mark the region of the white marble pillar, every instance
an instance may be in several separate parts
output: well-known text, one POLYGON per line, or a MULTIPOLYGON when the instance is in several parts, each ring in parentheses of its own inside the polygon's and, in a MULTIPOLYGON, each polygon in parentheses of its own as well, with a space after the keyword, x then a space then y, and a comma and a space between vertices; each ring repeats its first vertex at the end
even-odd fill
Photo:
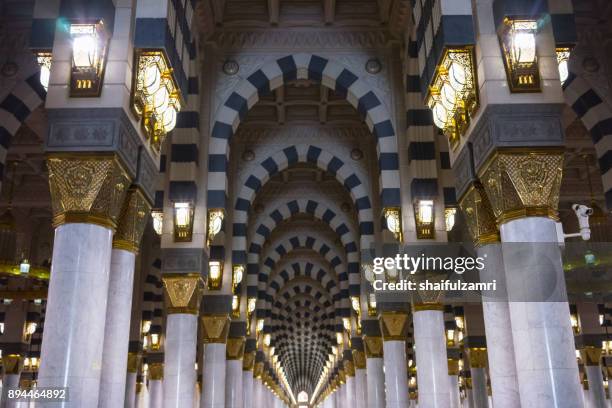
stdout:
POLYGON ((476 368, 471 366, 470 370, 472 381, 472 390, 474 403, 473 408, 488 408, 488 400, 486 378, 486 369, 480 367, 476 368))
POLYGON ((377 357, 366 357, 367 393, 367 408, 385 408, 385 380, 383 368, 383 358, 377 357))
POLYGON ((253 372, 250 370, 242 370, 243 382, 243 403, 245 408, 251 407, 253 403, 253 372))
POLYGON ((436 304, 430 307, 416 305, 413 315, 414 334, 416 351, 418 393, 418 400, 419 408, 447 408, 451 407, 448 374, 448 366, 445 336, 443 311, 436 304))
POLYGON ((384 374, 386 397, 386 408, 407 408, 409 403, 407 369, 405 347, 405 342, 402 340, 388 340, 383 342, 384 368, 384 374))
POLYGON ((589 396, 590 403, 590 407, 595 408, 606 408, 606 403, 605 390, 603 384, 603 377, 601 367, 598 365, 590 365, 584 364, 585 372, 588 380, 589 388, 588 392, 589 396))
POLYGON ((134 408, 135 406, 136 390, 137 372, 127 372, 125 392, 124 405, 125 408, 134 408))
POLYGON ((506 290, 502 250, 501 243, 490 243, 482 246, 477 249, 478 256, 485 258, 485 269, 480 271, 480 282, 489 282, 496 281, 496 290, 491 293, 483 292, 483 315, 487 342, 488 364, 491 384, 493 404, 495 408, 520 408, 520 403, 513 338, 510 322, 510 313, 506 290))
POLYGON ((202 378, 203 386, 200 408, 225 408, 226 384, 226 347, 225 343, 209 343, 204 345, 202 378))
POLYGON ((366 369, 356 369, 355 372, 356 403, 355 408, 368 408, 367 401, 367 386, 366 369))
POLYGON ((145 383, 140 383, 142 384, 138 384, 137 388, 136 401, 136 408, 148 408, 149 406, 149 392, 148 388, 145 383))
POLYGON ((164 408, 177 408, 192 407, 194 403, 194 391, 196 380, 196 372, 194 368, 196 357, 197 325, 197 316, 193 314, 174 313, 168 315, 166 322, 166 330, 164 350, 164 387, 163 392, 164 408))
POLYGON ((225 404, 226 408, 244 408, 243 395, 244 394, 243 387, 243 361, 240 359, 231 359, 226 361, 226 374, 225 397, 225 404))
POLYGON ((193 401, 193 407, 195 408, 199 408, 200 404, 201 396, 201 384, 198 382, 196 382, 193 391, 193 396, 194 394, 193 401))
POLYGON ((8 400, 8 395, 7 393, 9 389, 18 389, 20 380, 20 374, 5 374, 3 377, 2 398, 2 402, 1 406, 8 408, 16 408, 19 403, 16 399, 8 400))
POLYGON ((449 382, 450 404, 450 408, 460 408, 461 406, 459 386, 458 377, 457 375, 448 375, 449 382))
POLYGON ((163 408, 163 380, 149 380, 149 408, 163 408))
POLYGON ((346 382, 345 386, 346 390, 346 401, 347 407, 353 407, 353 408, 357 406, 356 397, 355 376, 346 375, 346 382))
POLYGON ((263 403, 263 390, 264 386, 262 384, 261 380, 257 378, 253 378, 253 403, 252 407, 257 408, 264 408, 263 403))
POLYGON ((578 407, 582 406, 581 389, 575 352, 574 337, 570 322, 566 288, 560 253, 557 243, 557 234, 555 222, 549 218, 539 217, 527 217, 506 222, 500 226, 500 233, 503 244, 503 256, 508 294, 510 299, 510 314, 521 403, 523 407, 542 407, 557 406, 578 407))
POLYGON ((69 402, 64 403, 64 407, 97 407, 99 395, 103 345, 110 267, 111 249, 113 232, 110 228, 84 223, 69 223, 56 227, 53 251, 53 260, 49 285, 45 319, 45 330, 41 350, 41 362, 38 378, 38 387, 67 387, 70 393, 69 402))
POLYGON ((126 312, 131 310, 134 275, 135 259, 136 254, 128 250, 113 248, 111 254, 111 264, 106 312, 106 318, 100 387, 99 408, 112 408, 124 406, 127 369, 127 361, 129 341, 130 321, 131 314, 126 312))

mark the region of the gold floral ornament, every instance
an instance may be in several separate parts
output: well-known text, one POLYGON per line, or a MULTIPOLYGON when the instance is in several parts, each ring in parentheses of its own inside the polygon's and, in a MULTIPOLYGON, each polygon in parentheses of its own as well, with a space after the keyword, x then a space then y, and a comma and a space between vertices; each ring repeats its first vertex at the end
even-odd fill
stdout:
POLYGON ((407 326, 408 314, 404 312, 390 312, 386 311, 381 314, 379 321, 382 334, 385 341, 396 340, 405 340, 407 334, 408 324, 407 326))
POLYGON ((121 212, 117 229, 113 241, 113 247, 130 251, 138 254, 139 245, 151 210, 151 206, 139 189, 135 188, 131 188, 128 192, 123 208, 121 212))
POLYGON ((68 223, 92 223, 115 229, 130 181, 126 172, 116 156, 74 156, 54 155, 47 159, 53 214, 53 223, 55 227, 68 223))
POLYGON ((229 315, 207 315, 201 317, 204 341, 206 343, 226 343, 229 330, 230 319, 229 315))
POLYGON ((169 274, 161 277, 164 284, 168 308, 168 313, 174 313, 197 314, 199 310, 199 303, 201 292, 202 278, 197 274, 177 274, 171 275, 169 274))
POLYGON ((460 200, 459 203, 465 217, 469 231, 476 245, 482 245, 494 242, 499 242, 499 231, 497 227, 495 217, 490 203, 482 185, 473 183, 460 200))

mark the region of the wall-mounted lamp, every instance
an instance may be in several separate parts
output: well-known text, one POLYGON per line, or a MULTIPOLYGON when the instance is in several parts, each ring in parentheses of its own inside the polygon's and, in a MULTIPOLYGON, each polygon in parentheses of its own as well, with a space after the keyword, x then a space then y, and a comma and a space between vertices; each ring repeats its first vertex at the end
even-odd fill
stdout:
POLYGON ((368 296, 368 316, 372 317, 377 315, 377 304, 376 297, 374 293, 370 293, 368 296))
POLYGON ((207 239, 208 245, 212 242, 217 234, 221 231, 223 223, 224 217, 224 209, 208 209, 208 235, 207 239))
POLYGON ((152 221, 154 230, 157 235, 161 236, 161 235, 163 231, 163 211, 159 210, 153 210, 151 213, 152 221))
POLYGON ((414 205, 415 218, 416 224, 416 234, 418 239, 433 239, 435 235, 434 222, 434 204, 433 200, 417 200, 414 205))
POLYGON ((351 296, 351 303, 353 310, 358 314, 356 315, 360 315, 361 310, 360 305, 360 300, 359 296, 351 296))
POLYGON ((44 89, 48 91, 48 87, 50 78, 50 72, 52 60, 52 54, 49 52, 40 51, 42 52, 36 52, 37 62, 40 68, 40 75, 39 80, 44 89))
POLYGON ((238 285, 242 282, 244 273, 244 265, 240 264, 236 264, 238 265, 233 265, 232 270, 233 268, 232 277, 232 287, 234 291, 238 285))
POLYGON ((174 242, 192 242, 193 224, 193 212, 194 214, 193 204, 189 202, 174 202, 174 242))
POLYGON ((457 209, 454 207, 446 207, 445 210, 444 217, 445 215, 445 221, 446 231, 449 232, 452 230, 455 224, 456 216, 457 209))
POLYGON ((166 136, 175 126, 178 113, 182 107, 180 90, 173 77, 171 67, 163 51, 141 50, 137 53, 132 94, 132 109, 138 118, 150 144, 158 153, 166 136))
POLYGON ((152 325, 152 321, 150 320, 143 320, 142 325, 142 334, 146 335, 148 334, 150 330, 152 325))
POLYGON ((240 311, 240 296, 236 294, 235 293, 232 297, 232 313, 233 317, 239 317, 240 311))
POLYGON ((251 319, 252 315, 255 310, 256 306, 256 298, 252 297, 247 299, 247 334, 251 336, 251 319))
POLYGON ((31 337, 35 332, 37 328, 37 323, 35 322, 29 321, 25 323, 24 328, 24 342, 28 343, 31 337))
POLYGON ((156 351, 160 349, 161 345, 161 335, 158 333, 151 333, 149 336, 149 349, 153 351, 156 351))
POLYGON ((447 346, 449 347, 453 347, 455 344, 455 330, 453 329, 448 329, 446 330, 446 334, 447 346))
POLYGON ((350 333, 351 329, 351 322, 349 317, 343 317, 342 320, 344 329, 348 332, 350 333))
POLYGON ((506 17, 504 20, 499 38, 501 46, 508 81, 511 92, 537 92, 541 91, 539 69, 537 57, 536 38, 538 23, 534 20, 515 19, 506 17))
POLYGON ((575 309, 570 307, 570 323, 573 330, 574 334, 579 334, 581 330, 580 325, 580 323, 578 315, 575 309))
POLYGON ((24 257, 20 262, 20 273, 25 275, 29 273, 31 265, 28 259, 24 257))
POLYGON ((222 278, 223 264, 219 261, 215 260, 211 260, 209 263, 208 276, 207 285, 209 290, 220 290, 222 283, 222 278))
POLYGON ((394 235, 396 239, 400 242, 402 242, 402 233, 401 210, 395 206, 390 208, 385 208, 383 212, 386 221, 387 227, 394 235))
POLYGON ((99 96, 101 92, 109 37, 101 20, 93 23, 74 23, 70 25, 69 32, 72 39, 72 58, 70 84, 70 96, 77 97, 95 97, 99 96))
POLYGON ((569 68, 568 64, 571 51, 570 47, 556 47, 556 54, 558 66, 559 75, 562 86, 569 77, 569 68))

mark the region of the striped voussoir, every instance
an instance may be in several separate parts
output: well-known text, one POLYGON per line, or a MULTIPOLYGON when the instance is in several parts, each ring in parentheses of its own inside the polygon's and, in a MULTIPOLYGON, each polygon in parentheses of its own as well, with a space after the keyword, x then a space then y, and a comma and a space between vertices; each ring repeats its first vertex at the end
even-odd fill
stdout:
POLYGON ((316 146, 305 144, 286 147, 257 164, 248 174, 237 195, 234 211, 233 237, 233 247, 232 262, 237 263, 242 263, 246 261, 248 211, 257 193, 268 180, 274 175, 294 164, 308 162, 316 165, 321 169, 333 174, 340 183, 345 186, 352 199, 357 212, 362 248, 370 246, 374 239, 373 211, 367 188, 352 167, 341 159, 316 146))
POLYGON ((308 199, 298 199, 289 201, 280 205, 256 222, 250 242, 247 257, 247 273, 257 276, 259 272, 259 258, 263 245, 275 228, 283 221, 298 213, 309 214, 326 223, 339 236, 346 254, 349 292, 352 285, 354 290, 358 290, 360 282, 359 265, 359 251, 355 239, 356 233, 346 215, 322 202, 308 199))
POLYGON ((377 140, 377 146, 381 202, 383 206, 400 206, 399 162, 396 136, 390 114, 377 96, 363 80, 340 64, 320 56, 309 54, 296 54, 287 56, 268 63, 241 81, 216 113, 209 145, 208 208, 226 208, 228 182, 227 178, 229 149, 229 141, 251 107, 264 95, 292 80, 301 79, 316 80, 345 98, 358 111, 377 140))
POLYGON ((3 179, 6 162, 7 154, 11 141, 21 126, 34 110, 40 106, 44 101, 46 97, 46 91, 40 83, 40 72, 37 71, 23 81, 19 82, 4 98, 0 103, 0 187, 3 179))
POLYGON ((608 104, 600 97, 595 89, 583 78, 571 71, 563 86, 564 94, 566 101, 583 123, 590 133, 595 148, 601 175, 607 210, 612 212, 612 110, 608 104))

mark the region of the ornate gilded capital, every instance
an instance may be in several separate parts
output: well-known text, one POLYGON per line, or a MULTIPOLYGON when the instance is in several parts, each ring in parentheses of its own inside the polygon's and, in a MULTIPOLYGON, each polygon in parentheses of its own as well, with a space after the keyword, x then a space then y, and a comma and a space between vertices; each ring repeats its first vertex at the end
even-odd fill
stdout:
POLYGON ((130 373, 137 373, 141 357, 140 353, 130 352, 128 353, 127 372, 130 373))
POLYGON ((355 375, 355 367, 352 360, 347 360, 345 361, 344 362, 344 370, 347 376, 352 377, 356 376, 355 375))
POLYGON ((423 302, 413 303, 412 308, 414 313, 421 311, 442 311, 444 310, 444 306, 441 302, 435 301, 431 301, 433 302, 423 302))
POLYGON ((365 369, 366 367, 366 360, 365 351, 353 350, 352 352, 354 365, 356 369, 365 369))
POLYGON ((258 362, 254 364, 254 368, 253 373, 254 378, 256 378, 261 379, 264 372, 264 366, 263 362, 258 362))
POLYGON ((529 216, 544 216, 558 221, 557 212, 563 165, 563 151, 556 149, 544 149, 523 148, 498 150, 494 153, 480 171, 479 177, 490 201, 492 209, 498 224, 512 220, 529 216))
POLYGON ((383 342, 382 337, 376 336, 364 336, 363 338, 364 344, 365 354, 367 358, 383 358, 383 342))
POLYGON ((346 374, 343 368, 338 370, 338 375, 339 383, 341 384, 345 384, 346 382, 346 374))
POLYGON ((7 354, 9 355, 2 356, 2 360, 4 368, 4 373, 7 374, 16 375, 20 374, 23 368, 23 357, 18 354, 7 354))
POLYGON ((405 312, 398 312, 384 311, 379 317, 379 321, 380 327, 384 341, 405 340, 406 338, 408 327, 408 314, 405 312))
POLYGON ((491 205, 481 184, 477 183, 472 183, 464 195, 459 201, 459 205, 465 217, 469 231, 476 245, 483 245, 494 242, 500 242, 499 232, 491 205))
POLYGON ((255 360, 256 351, 250 351, 252 352, 248 352, 244 353, 243 358, 243 371, 250 371, 254 370, 254 366, 255 360))
POLYGON ((455 375, 453 376, 459 375, 459 370, 460 372, 459 365, 459 360, 457 359, 448 358, 447 360, 448 366, 448 374, 451 375, 455 375))
POLYGON ((167 309, 168 314, 180 313, 185 314, 198 314, 199 310, 199 304, 201 296, 202 280, 200 274, 167 274, 161 277, 164 285, 167 309))
POLYGON ((583 363, 587 366, 599 366, 602 354, 602 349, 598 347, 592 346, 587 346, 579 350, 583 363))
POLYGON ((203 339, 204 343, 226 343, 229 330, 230 320, 231 320, 228 314, 222 314, 220 315, 206 315, 201 317, 203 333, 203 339))
POLYGON ((483 347, 472 347, 468 349, 468 353, 469 363, 471 368, 487 368, 487 349, 483 347))
POLYGON ((149 366, 149 380, 162 380, 164 371, 163 368, 163 363, 159 362, 161 363, 150 363, 149 366))
POLYGON ((243 359, 244 355, 245 345, 245 337, 239 337, 237 338, 228 338, 226 344, 226 360, 238 360, 243 359))
POLYGON ((53 223, 55 227, 67 223, 91 223, 115 229, 130 182, 129 176, 116 156, 110 155, 101 155, 95 156, 54 154, 47 158, 47 165, 49 173, 49 182, 53 213, 53 223))
POLYGON ((136 188, 131 188, 127 191, 125 202, 122 208, 118 222, 117 228, 113 240, 113 247, 126 250, 131 252, 138 253, 140 242, 151 211, 151 205, 140 190, 136 188))

